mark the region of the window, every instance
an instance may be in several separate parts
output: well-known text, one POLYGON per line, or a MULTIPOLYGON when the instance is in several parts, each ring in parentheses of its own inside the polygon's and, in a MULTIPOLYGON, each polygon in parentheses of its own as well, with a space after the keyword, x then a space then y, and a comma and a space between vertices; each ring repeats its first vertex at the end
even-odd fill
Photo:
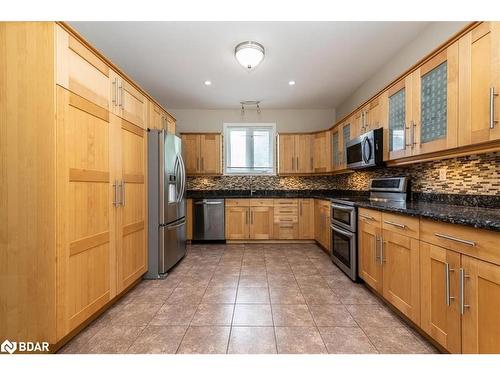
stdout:
POLYGON ((274 161, 275 149, 275 124, 224 124, 225 173, 226 174, 255 175, 268 175, 275 174, 275 165, 274 161))

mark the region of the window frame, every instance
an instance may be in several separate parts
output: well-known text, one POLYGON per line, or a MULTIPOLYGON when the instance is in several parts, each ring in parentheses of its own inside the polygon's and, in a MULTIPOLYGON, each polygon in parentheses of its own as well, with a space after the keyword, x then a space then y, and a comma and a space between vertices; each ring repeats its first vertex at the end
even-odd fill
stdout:
POLYGON ((276 159, 276 123, 223 123, 223 140, 224 158, 223 175, 232 176, 277 176, 276 159), (230 138, 229 136, 230 130, 236 128, 249 129, 254 129, 256 130, 266 128, 271 130, 271 140, 272 138, 271 147, 272 149, 270 155, 272 158, 272 171, 268 173, 260 172, 250 172, 247 170, 243 172, 228 171, 228 162, 230 159, 229 151, 230 152, 229 146, 230 138))

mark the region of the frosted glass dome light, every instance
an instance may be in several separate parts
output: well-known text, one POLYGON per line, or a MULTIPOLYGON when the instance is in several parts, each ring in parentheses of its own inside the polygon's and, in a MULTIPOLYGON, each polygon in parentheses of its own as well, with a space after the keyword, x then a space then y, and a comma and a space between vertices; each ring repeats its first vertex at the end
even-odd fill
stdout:
POLYGON ((251 41, 247 41, 239 44, 235 47, 235 57, 240 64, 248 71, 253 70, 263 60, 265 53, 264 47, 259 43, 251 41))

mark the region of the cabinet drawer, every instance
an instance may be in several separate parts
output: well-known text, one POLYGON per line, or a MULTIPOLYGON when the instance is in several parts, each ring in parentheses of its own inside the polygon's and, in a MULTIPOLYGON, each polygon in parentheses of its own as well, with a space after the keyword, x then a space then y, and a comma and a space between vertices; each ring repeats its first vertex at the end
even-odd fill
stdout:
POLYGON ((225 199, 225 206, 230 207, 249 207, 250 205, 250 199, 225 199))
POLYGON ((448 249, 500 265, 500 253, 499 249, 500 239, 500 233, 461 225, 445 223, 423 219, 420 222, 420 227, 421 241, 427 242, 448 249))
POLYGON ((401 234, 417 239, 419 238, 419 219, 415 217, 406 216, 383 212, 382 215, 382 229, 386 230, 401 234))
POLYGON ((381 227, 382 225, 382 212, 380 211, 372 210, 364 208, 359 208, 358 213, 358 219, 366 223, 377 227, 381 227))
POLYGON ((297 206, 298 204, 298 199, 275 199, 274 201, 274 205, 277 206, 297 206))
POLYGON ((297 223, 298 221, 298 216, 296 215, 275 215, 274 218, 274 222, 277 223, 297 223))
POLYGON ((290 216, 294 215, 298 215, 298 207, 292 206, 279 206, 275 208, 275 214, 279 215, 290 216))
POLYGON ((272 199, 258 199, 252 198, 254 199, 249 199, 249 205, 253 207, 273 207, 274 205, 274 200, 272 199))
POLYGON ((288 223, 290 224, 282 223, 275 224, 274 227, 274 234, 275 238, 283 240, 287 240, 297 239, 298 237, 298 224, 294 223, 288 223))

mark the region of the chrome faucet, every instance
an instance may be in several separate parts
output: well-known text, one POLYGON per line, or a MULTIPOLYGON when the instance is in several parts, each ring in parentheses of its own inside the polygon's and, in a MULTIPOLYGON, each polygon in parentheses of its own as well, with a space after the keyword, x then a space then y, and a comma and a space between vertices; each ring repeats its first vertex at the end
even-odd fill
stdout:
POLYGON ((253 196, 254 191, 253 188, 253 178, 254 177, 250 176, 250 196, 253 196))

